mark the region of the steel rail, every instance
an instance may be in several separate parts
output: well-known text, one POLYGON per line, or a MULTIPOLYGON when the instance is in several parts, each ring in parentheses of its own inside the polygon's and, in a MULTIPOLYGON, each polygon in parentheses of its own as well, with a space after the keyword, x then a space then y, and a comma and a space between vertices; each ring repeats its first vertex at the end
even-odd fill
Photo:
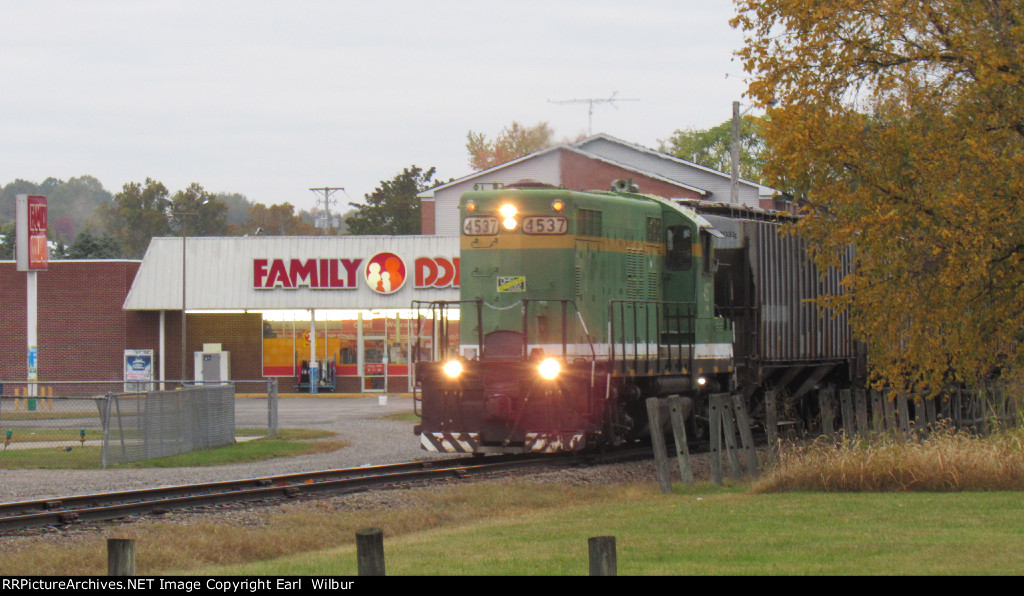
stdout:
POLYGON ((267 477, 74 496, 0 504, 0 533, 17 530, 110 520, 141 515, 165 513, 174 510, 290 498, 321 493, 356 492, 394 484, 445 479, 457 479, 527 467, 576 465, 595 458, 591 455, 541 456, 516 455, 460 458, 298 473, 267 477))

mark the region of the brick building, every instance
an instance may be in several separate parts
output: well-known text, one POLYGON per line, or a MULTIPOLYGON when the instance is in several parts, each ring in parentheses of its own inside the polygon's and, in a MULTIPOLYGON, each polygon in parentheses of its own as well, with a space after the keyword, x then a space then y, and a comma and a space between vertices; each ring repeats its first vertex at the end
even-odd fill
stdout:
MULTIPOLYGON (((421 193, 423 234, 458 234, 458 201, 464 192, 478 188, 498 187, 527 180, 564 187, 571 190, 608 190, 612 181, 631 179, 641 192, 673 199, 693 199, 726 203, 730 202, 732 179, 728 174, 603 134, 598 134, 571 144, 559 144, 494 167, 474 173, 421 193)), ((738 203, 746 207, 783 210, 788 207, 784 196, 770 188, 741 179, 736 181, 738 203)))
MULTIPOLYGON (((123 349, 156 349, 158 340, 155 314, 124 310, 122 306, 140 265, 139 261, 117 260, 85 260, 81 261, 51 261, 47 270, 38 273, 38 377, 40 382, 70 380, 123 380, 123 349)), ((17 271, 15 261, 0 261, 0 382, 25 381, 27 368, 26 272, 17 271)))
POLYGON ((419 347, 429 349, 435 341, 431 324, 417 321, 411 308, 414 301, 458 300, 458 237, 424 236, 360 237, 264 237, 188 237, 184 256, 181 238, 153 238, 122 305, 126 312, 148 313, 162 339, 157 352, 157 379, 178 379, 181 373, 181 311, 183 297, 187 311, 185 376, 190 379, 202 374, 201 362, 210 343, 229 356, 231 380, 253 380, 278 376, 281 390, 308 389, 312 380, 319 391, 365 392, 410 390, 409 361, 419 333, 419 347), (182 290, 183 257, 185 265, 185 296, 182 290))

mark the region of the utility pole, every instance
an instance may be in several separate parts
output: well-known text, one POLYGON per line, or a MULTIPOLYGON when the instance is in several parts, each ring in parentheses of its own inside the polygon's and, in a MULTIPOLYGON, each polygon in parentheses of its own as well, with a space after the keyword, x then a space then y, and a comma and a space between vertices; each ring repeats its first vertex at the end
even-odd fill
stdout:
POLYGON ((562 100, 547 100, 551 103, 561 104, 578 103, 584 103, 588 104, 588 136, 592 135, 592 118, 595 104, 609 104, 618 109, 613 103, 617 101, 639 101, 639 99, 634 99, 616 98, 617 91, 607 98, 590 98, 562 100))
POLYGON ((331 225, 330 218, 330 205, 337 202, 330 197, 337 191, 345 191, 344 187, 324 187, 320 188, 310 188, 310 190, 323 196, 317 198, 317 211, 322 207, 324 214, 321 225, 321 219, 317 218, 314 222, 315 226, 319 228, 324 228, 326 235, 326 230, 332 227, 337 227, 331 225))

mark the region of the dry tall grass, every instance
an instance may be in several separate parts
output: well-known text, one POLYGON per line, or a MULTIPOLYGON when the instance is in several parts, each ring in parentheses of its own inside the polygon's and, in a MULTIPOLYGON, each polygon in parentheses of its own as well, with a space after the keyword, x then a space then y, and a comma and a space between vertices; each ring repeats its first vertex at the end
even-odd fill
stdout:
POLYGON ((949 428, 940 428, 923 438, 914 440, 886 434, 869 440, 836 440, 823 438, 811 443, 782 443, 778 460, 751 488, 756 492, 807 491, 855 492, 860 491, 887 492, 914 491, 979 491, 1024 490, 1024 430, 1012 429, 985 436, 979 436, 949 428))

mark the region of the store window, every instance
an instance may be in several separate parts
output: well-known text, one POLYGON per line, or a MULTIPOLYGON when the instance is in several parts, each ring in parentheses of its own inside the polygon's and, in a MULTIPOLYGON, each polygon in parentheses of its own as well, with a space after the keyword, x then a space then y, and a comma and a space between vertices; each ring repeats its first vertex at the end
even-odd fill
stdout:
MULTIPOLYGON (((410 371, 410 355, 419 348, 419 358, 428 358, 435 340, 431 320, 417 322, 414 312, 398 309, 376 310, 317 310, 312 313, 316 321, 311 323, 311 313, 307 310, 263 312, 263 376, 293 377, 300 388, 308 386, 311 369, 315 364, 317 381, 321 390, 336 388, 339 377, 362 377, 358 385, 364 391, 385 390, 387 376, 407 376, 410 371), (416 332, 420 332, 420 341, 416 342, 416 332), (314 336, 316 354, 313 358, 314 336)), ((451 343, 458 344, 458 323, 456 319, 445 326, 451 343)))

